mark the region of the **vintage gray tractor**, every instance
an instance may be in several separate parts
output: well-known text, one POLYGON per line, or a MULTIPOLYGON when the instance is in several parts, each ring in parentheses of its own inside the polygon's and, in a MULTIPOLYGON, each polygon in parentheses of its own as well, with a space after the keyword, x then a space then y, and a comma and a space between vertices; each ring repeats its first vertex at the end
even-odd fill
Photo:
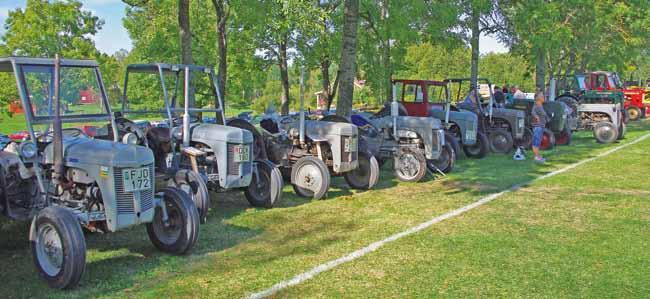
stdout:
POLYGON ((133 144, 117 142, 117 132, 113 132, 114 140, 95 139, 85 135, 82 130, 74 128, 63 129, 63 125, 109 121, 114 122, 98 65, 96 61, 16 57, 0 58, 0 71, 14 73, 25 116, 28 133, 22 140, 3 142, 0 151, 0 212, 11 219, 31 221, 30 242, 34 261, 40 275, 52 288, 67 289, 77 285, 85 269, 86 245, 82 228, 92 232, 114 232, 145 223, 151 242, 160 250, 174 254, 185 254, 194 246, 198 238, 200 221, 195 204, 186 193, 175 187, 167 187, 155 192, 154 169, 154 155, 150 149, 133 144), (88 99, 80 106, 79 91, 93 91, 93 99, 88 99))
POLYGON ((399 116, 399 103, 395 101, 387 105, 375 114, 357 113, 352 115, 350 121, 345 118, 335 115, 328 115, 321 119, 325 121, 350 122, 356 125, 358 129, 362 146, 378 158, 380 167, 387 159, 393 159, 394 173, 399 180, 408 182, 421 180, 426 174, 427 167, 434 173, 440 172, 445 173, 452 171, 455 161, 455 152, 451 145, 445 142, 445 134, 440 120, 427 117, 421 117, 399 116))
POLYGON ((331 175, 343 175, 349 186, 355 189, 370 189, 376 184, 379 178, 379 166, 377 160, 369 151, 359 150, 358 128, 352 124, 312 120, 305 120, 304 98, 301 97, 299 114, 291 116, 279 116, 270 110, 261 120, 260 124, 257 128, 243 119, 233 119, 227 124, 251 131, 261 151, 255 153, 258 158, 268 158, 281 168, 284 177, 290 180, 295 191, 299 196, 316 199, 320 199, 324 197, 330 186, 331 175))
POLYGON ((452 100, 458 108, 474 112, 477 116, 479 121, 478 130, 484 133, 488 138, 491 151, 497 153, 508 153, 514 148, 515 144, 520 143, 524 136, 526 130, 525 123, 525 113, 519 110, 497 107, 494 100, 493 91, 493 87, 490 81, 484 78, 479 78, 477 83, 485 87, 485 93, 482 93, 478 86, 470 86, 471 79, 467 78, 455 78, 443 80, 453 86, 450 87, 458 86, 456 90, 452 90, 452 100), (463 87, 468 87, 469 90, 465 91, 463 87), (460 96, 468 95, 464 99, 460 96))
POLYGON ((422 80, 410 80, 400 79, 398 80, 393 80, 393 86, 396 91, 396 99, 401 104, 399 113, 404 116, 427 117, 432 117, 442 121, 445 129, 445 142, 451 145, 454 150, 456 157, 460 157, 461 145, 466 156, 474 158, 484 158, 490 150, 487 136, 482 132, 477 130, 479 124, 477 115, 472 112, 457 108, 456 106, 451 105, 451 98, 448 86, 448 83, 440 81, 422 80))
POLYGON ((575 130, 592 130, 594 138, 600 143, 611 143, 624 138, 626 131, 627 114, 623 104, 625 99, 623 91, 617 90, 610 90, 600 87, 606 84, 616 85, 618 83, 608 81, 613 80, 611 77, 605 76, 601 73, 595 72, 589 75, 583 74, 578 74, 574 75, 573 80, 566 78, 562 78, 558 81, 557 88, 558 89, 556 101, 564 103, 571 108, 571 115, 577 119, 575 130))
MULTIPOLYGON (((167 121, 168 127, 150 127, 146 134, 149 146, 154 150, 158 169, 172 178, 170 184, 175 185, 184 182, 185 170, 191 170, 201 174, 206 182, 209 189, 220 191, 243 189, 245 196, 252 206, 271 208, 281 196, 283 182, 279 169, 266 159, 251 159, 252 152, 257 150, 250 132, 234 127, 225 125, 220 121, 224 119, 223 101, 216 87, 216 80, 212 67, 190 65, 157 64, 131 64, 127 68, 122 106, 123 113, 147 115, 162 115, 167 121), (203 113, 215 113, 218 124, 204 123, 203 113), (147 109, 142 98, 149 98, 149 102, 159 103, 163 110, 147 109), (178 100, 180 91, 183 91, 183 102, 178 100), (168 90, 168 83, 172 83, 172 91, 168 90), (196 108, 212 106, 218 108, 196 108)), ((118 126, 125 118, 118 118, 118 126)), ((132 127, 134 122, 125 121, 132 127)), ((190 183, 189 188, 195 188, 190 183)), ((209 204, 205 203, 206 210, 209 204)))

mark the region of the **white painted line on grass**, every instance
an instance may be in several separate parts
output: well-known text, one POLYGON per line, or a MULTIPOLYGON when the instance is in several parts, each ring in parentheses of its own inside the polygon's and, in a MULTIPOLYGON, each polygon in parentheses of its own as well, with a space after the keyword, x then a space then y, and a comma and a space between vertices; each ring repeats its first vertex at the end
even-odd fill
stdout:
POLYGON ((505 190, 481 198, 473 203, 451 211, 431 219, 428 221, 412 227, 404 231, 397 233, 344 256, 317 266, 288 280, 282 281, 265 290, 250 295, 249 298, 254 299, 259 299, 268 297, 285 288, 297 285, 321 273, 332 269, 340 265, 354 260, 374 251, 387 244, 409 235, 414 234, 444 220, 455 217, 492 201, 508 193, 514 192, 531 183, 551 177, 560 174, 597 159, 611 154, 624 148, 640 142, 650 137, 650 132, 631 142, 613 148, 595 156, 569 165, 565 167, 546 174, 524 183, 516 184, 505 190))

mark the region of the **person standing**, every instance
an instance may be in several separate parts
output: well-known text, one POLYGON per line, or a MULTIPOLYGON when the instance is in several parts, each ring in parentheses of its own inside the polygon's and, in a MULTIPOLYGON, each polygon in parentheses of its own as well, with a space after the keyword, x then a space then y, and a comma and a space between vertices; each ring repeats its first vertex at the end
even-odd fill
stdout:
POLYGON ((535 96, 535 104, 532 109, 532 122, 533 132, 532 149, 535 157, 534 160, 539 163, 544 163, 545 159, 540 155, 540 148, 543 137, 544 132, 547 122, 548 124, 549 117, 543 107, 543 104, 545 100, 544 92, 537 92, 535 96))
POLYGON ((493 94, 495 102, 496 102, 497 106, 502 107, 505 105, 505 96, 501 89, 497 86, 495 86, 494 89, 494 94, 493 94))

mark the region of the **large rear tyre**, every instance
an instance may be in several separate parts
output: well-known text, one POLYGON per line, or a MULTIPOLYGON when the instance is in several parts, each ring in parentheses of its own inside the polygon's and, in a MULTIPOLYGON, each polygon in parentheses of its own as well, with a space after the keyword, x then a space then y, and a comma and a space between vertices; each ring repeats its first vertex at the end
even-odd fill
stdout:
POLYGON ((80 280, 85 270, 86 260, 86 245, 83 233, 76 217, 68 210, 62 207, 50 206, 40 211, 31 224, 30 241, 33 259, 40 276, 45 279, 51 288, 62 289, 74 288, 80 280))
POLYGON ((394 171, 396 176, 400 181, 407 182, 416 182, 421 180, 426 174, 427 167, 426 158, 423 153, 406 148, 398 152, 394 159, 394 171))
POLYGON ((330 185, 330 174, 328 168, 321 160, 311 156, 305 156, 296 161, 291 170, 291 182, 297 195, 308 198, 319 199, 324 197, 330 185))
POLYGON ((367 190, 372 188, 378 182, 380 169, 379 164, 375 157, 369 153, 363 152, 358 152, 358 167, 355 169, 348 172, 344 173, 344 178, 350 187, 354 189, 367 190))
POLYGON ((281 193, 282 185, 281 174, 278 178, 279 173, 275 173, 276 166, 267 160, 258 160, 254 162, 254 171, 251 182, 244 192, 246 198, 252 206, 257 207, 272 208, 279 198, 281 193))
POLYGON ((201 224, 206 223, 208 212, 210 208, 210 195, 206 184, 202 177, 197 173, 191 170, 178 170, 173 179, 169 181, 168 186, 171 187, 175 187, 187 193, 196 206, 200 221, 201 224))
POLYGON ((556 143, 556 141, 554 133, 549 129, 545 128, 543 133, 542 140, 540 146, 540 150, 549 150, 553 149, 556 143))
POLYGON ((197 209, 193 202, 187 194, 178 188, 169 187, 162 190, 164 195, 162 203, 165 207, 168 219, 164 221, 162 208, 158 206, 155 209, 153 221, 151 223, 147 223, 146 228, 150 240, 156 248, 164 252, 177 255, 186 254, 195 245, 198 238, 200 221, 197 209))
POLYGON ((567 127, 565 127, 562 131, 556 134, 555 135, 556 145, 560 145, 561 146, 566 145, 570 145, 572 140, 572 134, 571 130, 567 127))
POLYGON ((444 173, 450 173, 453 169, 455 165, 456 157, 457 157, 452 145, 447 142, 442 148, 441 154, 439 158, 435 160, 427 160, 427 168, 433 173, 438 173, 438 169, 444 173))
POLYGON ((463 150, 467 157, 480 159, 486 156, 489 151, 489 142, 487 136, 481 132, 477 132, 477 139, 475 145, 464 145, 463 150))
POLYGON ((445 144, 450 144, 451 147, 454 152, 454 156, 458 158, 461 154, 461 148, 458 140, 452 134, 446 133, 445 134, 445 144))
POLYGON ((618 131, 615 125, 608 121, 602 121, 594 125, 593 132, 594 137, 598 143, 611 143, 615 142, 618 138, 618 131))
POLYGON ((641 109, 635 106, 629 106, 627 109, 627 111, 629 116, 629 120, 632 121, 637 121, 641 119, 642 115, 641 109))
POLYGON ((514 146, 514 142, 511 133, 506 130, 502 129, 497 129, 489 132, 489 138, 490 150, 495 153, 507 153, 511 151, 514 146))

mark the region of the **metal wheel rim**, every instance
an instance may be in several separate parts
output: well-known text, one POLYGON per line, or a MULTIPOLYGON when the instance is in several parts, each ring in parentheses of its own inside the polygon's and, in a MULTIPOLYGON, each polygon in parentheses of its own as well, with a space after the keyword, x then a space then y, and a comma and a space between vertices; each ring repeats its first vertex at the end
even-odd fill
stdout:
POLYGON ((58 232, 51 224, 46 223, 39 227, 37 234, 35 248, 36 246, 37 261, 41 269, 48 275, 52 277, 57 275, 61 270, 63 263, 64 256, 63 251, 62 241, 58 232))
POLYGON ((438 165, 442 166, 441 167, 441 170, 444 170, 448 168, 450 161, 450 155, 448 150, 445 150, 443 149, 438 160, 438 165))
POLYGON ((174 244, 180 237, 183 228, 180 209, 173 203, 169 200, 165 200, 164 203, 166 206, 168 217, 168 225, 165 225, 162 218, 162 211, 160 211, 160 208, 157 208, 153 221, 153 230, 159 241, 165 244, 170 245, 174 244))
POLYGON ((602 138, 606 140, 610 140, 614 138, 614 134, 615 130, 608 126, 604 126, 599 128, 598 133, 602 138))
POLYGON ((398 165, 396 165, 396 169, 400 176, 407 179, 412 179, 416 177, 420 169, 420 165, 414 154, 410 153, 404 153, 398 157, 397 162, 398 160, 398 165))
POLYGON ((540 147, 544 149, 550 147, 550 138, 548 134, 544 133, 542 137, 542 141, 540 147))
POLYGON ((297 179, 296 184, 301 188, 307 189, 315 193, 320 189, 323 183, 323 179, 319 168, 315 165, 307 164, 309 165, 304 165, 298 169, 296 179, 297 179))
POLYGON ((639 115, 638 111, 635 109, 629 109, 628 111, 630 119, 637 119, 639 115))

